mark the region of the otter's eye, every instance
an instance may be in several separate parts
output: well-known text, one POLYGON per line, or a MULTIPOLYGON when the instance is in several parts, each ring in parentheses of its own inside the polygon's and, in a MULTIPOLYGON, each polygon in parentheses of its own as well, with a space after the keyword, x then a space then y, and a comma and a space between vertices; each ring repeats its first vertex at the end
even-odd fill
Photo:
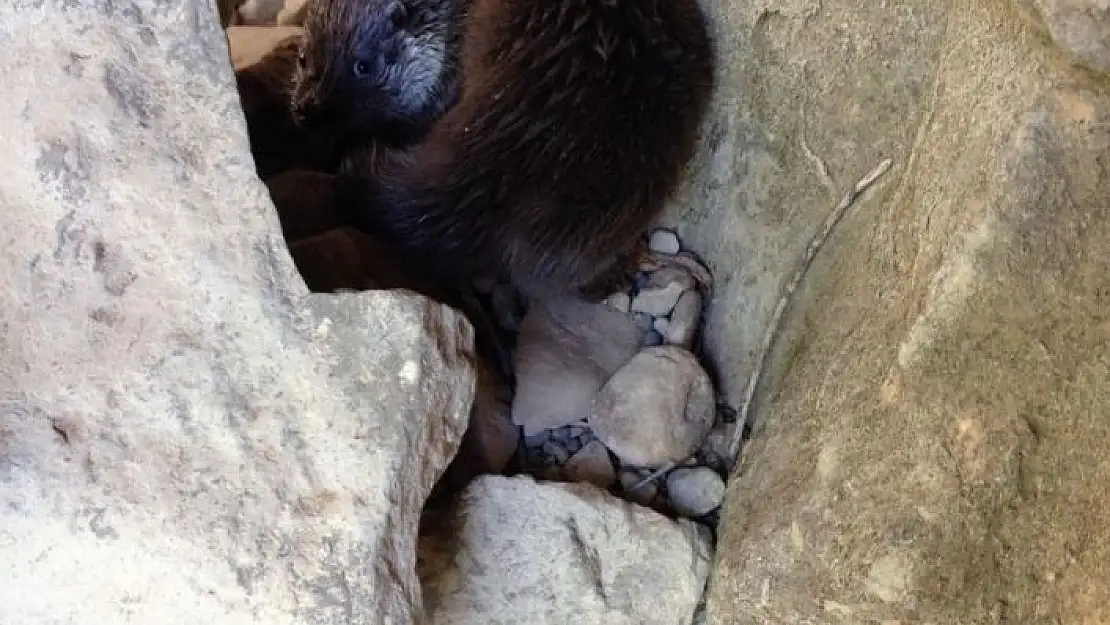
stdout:
POLYGON ((307 63, 306 56, 305 52, 302 50, 297 57, 297 62, 300 68, 304 69, 307 63))
POLYGON ((362 60, 356 60, 353 65, 352 70, 355 76, 359 78, 366 78, 371 73, 371 65, 368 61, 362 60))

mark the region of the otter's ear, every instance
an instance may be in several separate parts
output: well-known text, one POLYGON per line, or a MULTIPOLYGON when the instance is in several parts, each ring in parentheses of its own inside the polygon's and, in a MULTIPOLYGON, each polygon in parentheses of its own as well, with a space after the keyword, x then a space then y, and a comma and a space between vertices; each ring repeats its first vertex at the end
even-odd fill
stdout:
POLYGON ((386 15, 395 29, 402 30, 407 26, 409 19, 409 11, 402 0, 394 0, 386 7, 386 15))

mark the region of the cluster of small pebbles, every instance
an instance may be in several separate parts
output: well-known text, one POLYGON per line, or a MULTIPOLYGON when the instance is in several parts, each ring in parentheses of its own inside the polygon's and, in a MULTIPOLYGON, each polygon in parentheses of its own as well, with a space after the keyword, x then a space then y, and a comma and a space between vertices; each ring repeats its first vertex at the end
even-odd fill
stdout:
POLYGON ((523 430, 517 452, 520 469, 540 479, 592 483, 636 503, 665 512, 712 523, 725 491, 720 454, 711 449, 714 431, 723 428, 729 412, 719 410, 710 378, 692 351, 713 277, 695 255, 684 250, 675 232, 657 228, 649 237, 650 258, 644 261, 632 287, 597 304, 571 299, 537 305, 523 313, 508 296, 492 304, 499 324, 516 335, 513 367, 516 381, 510 414, 513 422, 523 430))

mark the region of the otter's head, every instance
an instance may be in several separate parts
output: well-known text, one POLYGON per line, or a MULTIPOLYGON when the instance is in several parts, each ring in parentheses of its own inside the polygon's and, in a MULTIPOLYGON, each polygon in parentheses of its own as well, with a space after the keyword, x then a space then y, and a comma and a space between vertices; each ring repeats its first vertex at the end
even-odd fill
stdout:
POLYGON ((416 142, 454 102, 458 91, 455 78, 458 0, 315 0, 305 21, 303 44, 293 82, 292 113, 303 127, 344 135, 364 135, 398 146, 416 142))

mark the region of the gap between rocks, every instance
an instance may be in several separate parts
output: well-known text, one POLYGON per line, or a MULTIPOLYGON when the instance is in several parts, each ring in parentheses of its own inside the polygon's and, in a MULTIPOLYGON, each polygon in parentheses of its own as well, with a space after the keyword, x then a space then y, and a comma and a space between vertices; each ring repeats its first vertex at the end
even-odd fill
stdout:
MULTIPOLYGON (((702 363, 702 326, 706 307, 711 303, 713 278, 694 250, 687 249, 673 229, 659 228, 645 235, 654 258, 640 267, 633 287, 596 304, 569 299, 527 309, 508 284, 475 284, 476 299, 461 301, 409 273, 384 245, 350 227, 330 228, 332 199, 327 159, 289 117, 283 90, 293 69, 299 37, 296 15, 303 15, 303 6, 273 6, 265 17, 255 1, 222 10, 225 22, 252 23, 227 27, 229 46, 258 175, 268 186, 293 258, 309 289, 319 293, 398 288, 409 289, 463 309, 484 342, 478 346, 476 394, 469 427, 461 448, 430 498, 421 552, 424 561, 430 544, 454 544, 432 520, 456 517, 467 496, 459 497, 480 475, 526 475, 541 482, 589 485, 644 510, 638 513, 690 519, 702 527, 699 540, 711 544, 738 428, 737 410, 717 400, 716 385, 702 363)), ((424 570, 424 585, 435 588, 434 575, 424 570)), ((700 598, 705 579, 703 574, 693 595, 700 598)), ((583 493, 583 485, 567 492, 583 493)))

